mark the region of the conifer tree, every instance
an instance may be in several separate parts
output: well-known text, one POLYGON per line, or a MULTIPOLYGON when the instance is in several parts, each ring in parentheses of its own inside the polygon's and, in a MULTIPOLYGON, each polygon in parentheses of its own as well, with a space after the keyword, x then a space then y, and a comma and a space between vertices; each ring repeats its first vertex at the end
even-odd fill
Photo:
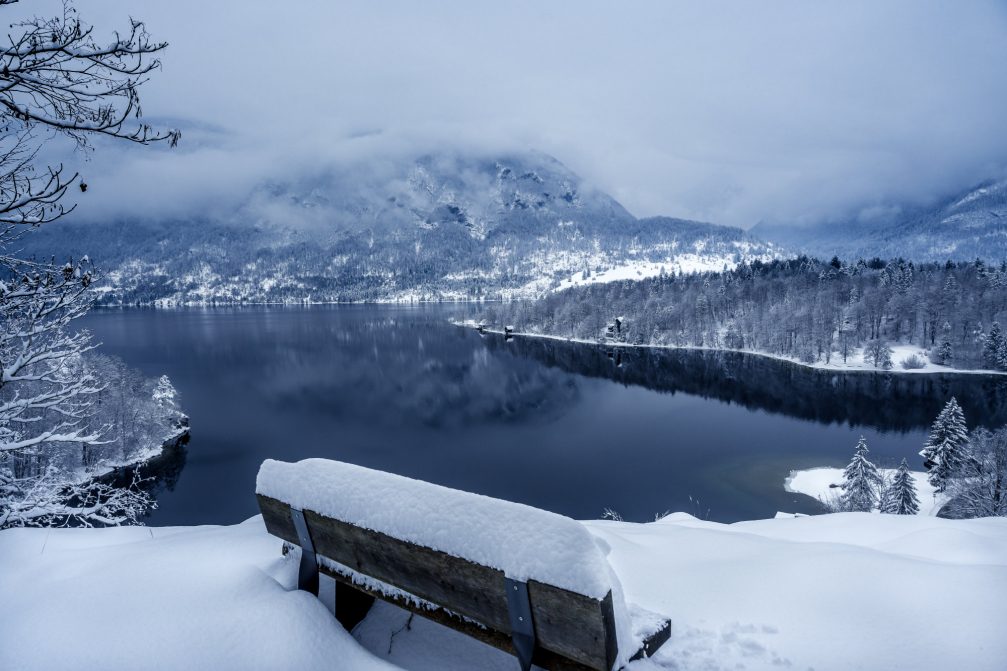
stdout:
POLYGON ((937 351, 937 358, 939 363, 946 365, 951 363, 953 359, 953 346, 949 340, 945 339, 940 344, 937 351))
POLYGON ((1005 344, 1004 339, 999 322, 994 321, 988 334, 985 334, 983 341, 983 361, 986 366, 993 369, 1000 369, 1002 363, 1002 355, 1005 349, 1005 344))
POLYGON ((953 396, 945 406, 934 421, 928 440, 920 454, 924 459, 924 465, 928 470, 928 480, 938 491, 943 492, 947 485, 948 481, 961 466, 968 437, 967 429, 963 412, 953 396))
POLYGON ((919 502, 914 482, 905 459, 903 459, 899 468, 882 498, 881 512, 890 514, 907 515, 916 515, 919 511, 919 502))
POLYGON ((868 450, 865 438, 861 436, 855 449, 854 457, 844 471, 843 478, 841 502, 844 510, 851 511, 870 512, 876 505, 882 480, 875 465, 867 457, 868 450))

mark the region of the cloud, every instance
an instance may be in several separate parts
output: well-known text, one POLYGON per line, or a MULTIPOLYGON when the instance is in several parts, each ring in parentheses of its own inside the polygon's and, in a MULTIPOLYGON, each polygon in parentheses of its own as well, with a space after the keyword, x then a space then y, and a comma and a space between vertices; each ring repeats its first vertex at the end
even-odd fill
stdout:
POLYGON ((761 221, 804 223, 845 220, 904 203, 918 203, 965 187, 1007 168, 1007 8, 1000 2, 936 3, 915 1, 806 3, 524 2, 267 2, 256 0, 161 0, 145 2, 78 3, 82 16, 106 32, 123 25, 131 12, 146 21, 153 36, 170 42, 162 68, 143 89, 145 111, 183 127, 183 145, 174 151, 102 146, 84 167, 96 194, 84 204, 98 212, 145 211, 177 215, 239 203, 257 183, 304 174, 330 162, 387 160, 437 148, 538 149, 552 154, 640 215, 666 214, 747 227, 761 221))

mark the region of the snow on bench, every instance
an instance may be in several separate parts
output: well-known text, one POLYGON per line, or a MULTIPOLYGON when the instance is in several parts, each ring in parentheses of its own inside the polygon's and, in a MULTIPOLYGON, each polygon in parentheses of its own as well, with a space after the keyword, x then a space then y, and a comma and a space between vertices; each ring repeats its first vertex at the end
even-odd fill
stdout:
POLYGON ((268 532, 302 548, 300 586, 317 594, 319 571, 337 580, 336 615, 348 629, 361 620, 376 596, 515 654, 525 670, 533 663, 545 669, 590 669, 606 671, 652 653, 670 637, 670 621, 625 604, 619 582, 607 560, 605 546, 579 522, 551 512, 336 461, 312 459, 294 463, 266 460, 259 469, 256 492, 268 532))

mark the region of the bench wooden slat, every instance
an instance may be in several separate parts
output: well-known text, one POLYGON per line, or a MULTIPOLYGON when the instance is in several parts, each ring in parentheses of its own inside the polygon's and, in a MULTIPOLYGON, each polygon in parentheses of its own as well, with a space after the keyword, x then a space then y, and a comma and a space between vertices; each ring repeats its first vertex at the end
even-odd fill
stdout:
MULTIPOLYGON (((305 510, 304 515, 317 553, 362 574, 384 582, 471 619, 509 637, 510 629, 503 572, 489 567, 305 510)), ((612 594, 600 600, 530 580, 528 586, 538 646, 597 671, 610 671, 617 654, 612 594)), ((288 504, 260 494, 258 498, 267 531, 296 545, 298 540, 288 504)))
MULTIPOLYGON (((509 654, 513 654, 513 643, 508 635, 476 624, 444 609, 439 607, 431 609, 417 604, 411 599, 383 593, 353 582, 351 578, 337 571, 322 565, 320 571, 336 580, 342 589, 391 603, 398 607, 476 639, 509 654)), ((533 659, 534 665, 549 671, 595 671, 594 669, 537 646, 533 659)), ((354 619, 353 623, 342 622, 350 631, 360 620, 354 619)), ((338 616, 342 596, 337 596, 336 607, 338 616)))

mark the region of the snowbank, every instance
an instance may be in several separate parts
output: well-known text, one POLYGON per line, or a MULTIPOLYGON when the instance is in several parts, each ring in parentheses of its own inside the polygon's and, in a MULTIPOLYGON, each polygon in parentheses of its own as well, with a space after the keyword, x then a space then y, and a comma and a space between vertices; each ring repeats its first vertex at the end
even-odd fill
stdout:
POLYGON ((848 513, 725 524, 707 523, 680 513, 651 524, 592 522, 588 526, 612 546, 611 560, 628 594, 643 607, 668 613, 673 619, 673 636, 647 668, 696 669, 895 669, 930 670, 967 669, 974 671, 1002 669, 1007 647, 1001 624, 1007 612, 1007 519, 951 521, 934 518, 848 513))
POLYGON ((0 588, 4 614, 0 620, 0 669, 10 670, 251 669, 331 669, 336 658, 348 669, 379 670, 392 668, 355 644, 315 597, 295 590, 297 563, 281 557, 279 541, 267 534, 259 517, 242 524, 230 527, 67 529, 11 529, 0 532, 0 588))
POLYGON ((294 463, 266 460, 259 470, 256 493, 279 499, 301 509, 310 510, 401 539, 502 570, 509 578, 526 581, 533 579, 601 600, 612 589, 619 595, 618 585, 598 544, 581 523, 557 514, 520 504, 453 489, 376 470, 325 459, 310 459, 294 463))
MULTIPOLYGON (((843 491, 838 487, 843 481, 843 468, 820 467, 809 469, 791 471, 784 483, 785 491, 803 494, 824 501, 834 496, 838 496, 843 491)), ((946 501, 928 481, 926 472, 910 472, 915 485, 920 505, 917 515, 928 516, 935 516, 946 501)), ((885 469, 879 468, 878 472, 888 478, 893 477, 897 469, 885 469)))
MULTIPOLYGON (((674 618, 673 635, 653 659, 629 664, 628 671, 792 668, 845 671, 849 669, 1000 670, 1007 651, 1002 625, 1007 615, 1007 519, 958 520, 851 513, 722 524, 676 514, 649 525, 598 521, 583 524, 612 548, 609 557, 631 601, 674 618)), ((74 529, 14 529, 0 532, 0 585, 4 615, 0 629, 0 668, 21 670, 248 669, 461 671, 475 669, 514 671, 514 658, 390 605, 380 604, 350 637, 313 596, 295 591, 297 558, 280 556, 280 541, 266 534, 259 517, 233 527, 74 529)))

